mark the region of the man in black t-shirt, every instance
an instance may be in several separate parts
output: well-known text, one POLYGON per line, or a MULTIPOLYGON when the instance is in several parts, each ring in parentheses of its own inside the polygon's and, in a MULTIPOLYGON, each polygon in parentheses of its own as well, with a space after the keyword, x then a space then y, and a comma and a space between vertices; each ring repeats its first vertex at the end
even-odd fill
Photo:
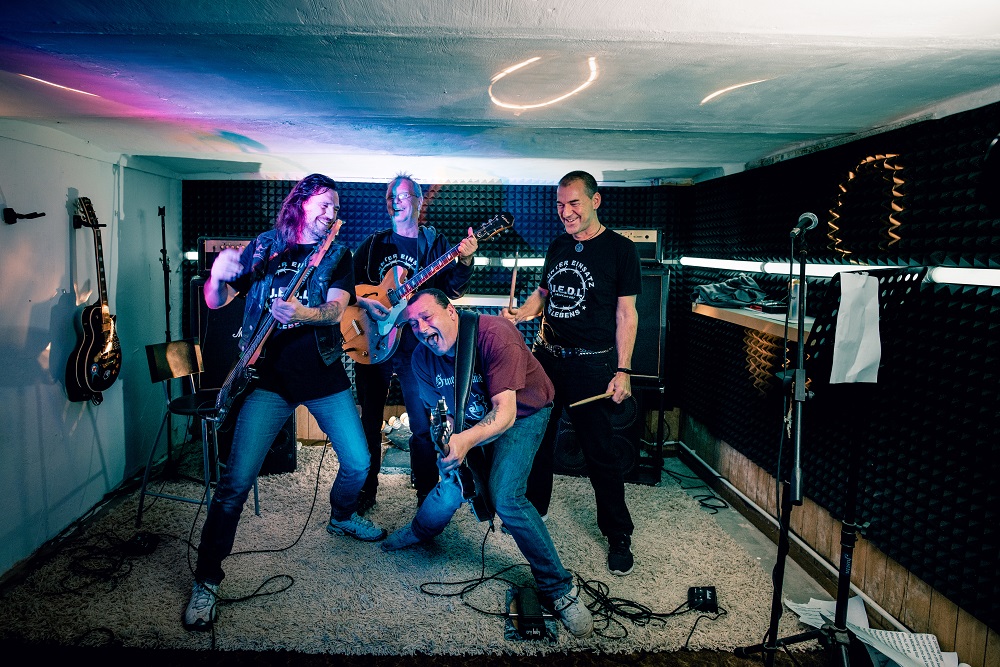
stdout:
POLYGON ((630 367, 638 321, 635 301, 642 288, 638 253, 632 241, 603 226, 596 212, 602 200, 595 179, 588 172, 574 171, 561 178, 557 191, 557 212, 566 232, 552 241, 547 252, 540 285, 519 309, 504 309, 503 315, 515 323, 542 315, 541 329, 532 350, 555 386, 555 405, 529 479, 527 497, 545 517, 551 498, 555 436, 561 414, 565 406, 578 437, 595 494, 598 526, 609 542, 608 569, 614 575, 628 575, 634 565, 630 539, 634 528, 625 500, 623 472, 616 455, 611 418, 613 405, 605 398, 572 409, 572 403, 604 393, 610 394, 610 400, 618 404, 631 395, 630 367))
POLYGON ((218 613, 219 587, 225 575, 221 563, 231 553, 242 509, 273 440, 298 405, 305 405, 330 440, 340 466, 330 491, 331 516, 327 532, 370 542, 384 539, 387 533, 356 513, 358 497, 371 463, 345 369, 341 361, 339 321, 355 290, 350 251, 333 240, 322 253, 328 234, 335 237, 342 223, 337 217, 341 205, 334 180, 316 173, 298 182, 286 198, 272 230, 262 233, 241 252, 227 248, 215 260, 203 291, 207 307, 220 309, 239 295, 246 296, 240 349, 248 356, 258 328, 277 322, 253 367, 258 377, 249 387, 238 413, 229 459, 211 501, 201 535, 194 585, 181 621, 187 630, 211 630, 218 613), (288 293, 303 263, 311 263, 315 269, 293 294, 288 293))
MULTIPOLYGON (((382 429, 385 405, 392 376, 397 375, 412 434, 408 444, 412 477, 419 505, 438 481, 435 451, 429 435, 428 415, 422 409, 417 388, 411 377, 410 358, 418 343, 406 323, 402 311, 397 307, 392 316, 398 318, 396 351, 380 364, 355 363, 355 380, 363 427, 372 464, 360 496, 358 512, 362 515, 375 504, 382 451, 382 429)), ((386 192, 386 207, 392 222, 391 228, 377 232, 362 241, 354 255, 354 274, 358 284, 379 285, 389 273, 394 273, 399 284, 447 253, 450 248, 446 238, 432 227, 418 225, 424 199, 420 185, 409 175, 400 174, 389 183, 386 192)), ((460 297, 468 287, 473 271, 473 256, 479 246, 471 228, 468 236, 460 242, 458 259, 434 275, 422 287, 438 287, 451 298, 460 297)), ((390 309, 377 299, 367 298, 359 291, 358 304, 374 320, 382 322, 390 315, 390 309)))

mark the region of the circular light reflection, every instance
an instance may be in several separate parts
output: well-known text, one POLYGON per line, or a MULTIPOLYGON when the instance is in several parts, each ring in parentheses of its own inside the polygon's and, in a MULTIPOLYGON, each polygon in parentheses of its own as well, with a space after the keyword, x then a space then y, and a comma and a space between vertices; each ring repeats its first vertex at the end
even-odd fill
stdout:
POLYGON ((535 57, 507 68, 494 76, 489 87, 489 96, 494 104, 503 108, 518 110, 524 110, 538 108, 557 103, 580 92, 589 86, 598 77, 598 70, 595 57, 589 57, 588 62, 590 73, 589 78, 577 88, 556 98, 535 104, 513 104, 499 100, 493 93, 493 85, 498 81, 513 72, 541 59, 540 57, 535 57))

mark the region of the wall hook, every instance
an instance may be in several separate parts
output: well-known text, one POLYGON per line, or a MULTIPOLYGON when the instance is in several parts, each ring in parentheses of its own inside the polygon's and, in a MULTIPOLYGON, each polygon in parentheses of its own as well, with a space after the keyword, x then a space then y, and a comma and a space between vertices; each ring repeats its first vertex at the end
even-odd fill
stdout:
POLYGON ((45 216, 45 212, 34 212, 27 214, 17 214, 13 208, 3 208, 3 218, 4 222, 11 225, 15 224, 18 220, 25 219, 32 219, 45 216))

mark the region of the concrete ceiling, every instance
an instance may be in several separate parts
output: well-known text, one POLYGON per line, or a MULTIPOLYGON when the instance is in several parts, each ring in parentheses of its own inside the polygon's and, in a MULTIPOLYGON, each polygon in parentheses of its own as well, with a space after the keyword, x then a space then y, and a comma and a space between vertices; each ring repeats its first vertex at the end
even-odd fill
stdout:
POLYGON ((56 129, 111 154, 146 160, 185 178, 234 173, 242 177, 297 178, 314 170, 350 180, 385 180, 403 169, 426 181, 551 182, 571 168, 586 168, 606 183, 695 182, 888 127, 1000 101, 1000 1, 956 0, 946 3, 917 0, 842 0, 838 2, 718 0, 261 0, 247 2, 163 0, 19 1, 0 15, 0 118, 56 129), (590 85, 557 103, 537 106, 573 91, 592 78, 590 85), (532 58, 538 59, 496 80, 498 73, 532 58), (715 90, 757 81, 707 100, 715 90), (28 76, 92 94, 88 95, 46 85, 28 76))

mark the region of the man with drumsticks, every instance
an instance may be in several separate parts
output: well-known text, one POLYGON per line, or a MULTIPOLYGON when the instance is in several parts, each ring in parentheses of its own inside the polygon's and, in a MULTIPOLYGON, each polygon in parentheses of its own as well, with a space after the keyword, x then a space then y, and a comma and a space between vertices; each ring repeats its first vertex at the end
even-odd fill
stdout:
POLYGON ((532 350, 556 388, 553 412, 528 481, 527 496, 543 517, 547 514, 552 490, 555 436, 564 406, 577 433, 595 495, 598 527, 609 542, 608 565, 610 573, 624 577, 634 569, 631 538, 634 527, 625 500, 623 470, 615 455, 611 417, 614 403, 620 403, 631 395, 630 367, 638 321, 635 299, 641 290, 641 274, 638 253, 633 242, 603 225, 596 214, 602 198, 593 175, 577 170, 561 178, 557 191, 557 212, 566 232, 553 239, 547 251, 541 283, 520 308, 504 308, 503 316, 515 323, 542 316, 540 330, 532 350), (605 393, 608 398, 582 402, 605 393))

